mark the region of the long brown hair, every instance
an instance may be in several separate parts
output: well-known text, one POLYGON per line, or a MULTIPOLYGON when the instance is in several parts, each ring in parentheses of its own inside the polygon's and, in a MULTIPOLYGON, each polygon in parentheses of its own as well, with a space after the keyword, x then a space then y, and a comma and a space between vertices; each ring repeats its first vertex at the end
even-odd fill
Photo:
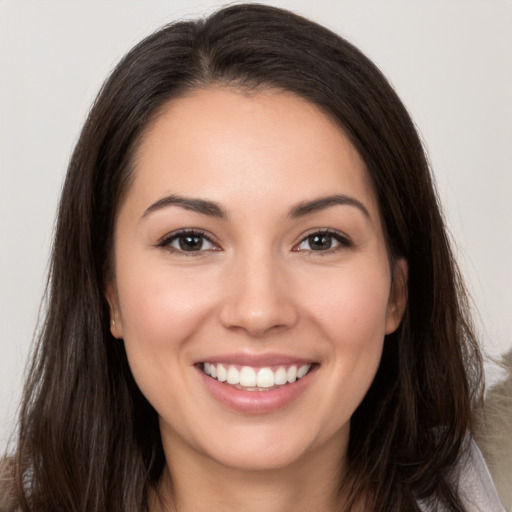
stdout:
POLYGON ((18 506, 25 511, 109 511, 146 510, 148 489, 157 484, 165 464, 156 413, 137 388, 130 371, 122 341, 114 340, 109 329, 109 313, 104 291, 110 268, 113 229, 116 210, 130 180, 133 156, 144 130, 166 102, 192 89, 216 84, 249 89, 269 88, 290 91, 315 104, 338 122, 363 157, 376 191, 390 253, 408 260, 408 305, 401 327, 385 339, 382 361, 371 389, 352 417, 348 456, 348 472, 339 489, 349 490, 349 505, 364 496, 369 510, 390 511, 418 510, 417 500, 446 504, 452 511, 465 511, 451 477, 469 432, 472 400, 480 389, 481 359, 470 323, 464 289, 455 264, 425 154, 411 119, 391 86, 372 62, 351 44, 321 26, 285 10, 253 4, 227 7, 202 20, 169 24, 144 40, 125 56, 103 86, 86 121, 69 166, 60 202, 47 291, 47 307, 24 392, 14 466, 18 506))

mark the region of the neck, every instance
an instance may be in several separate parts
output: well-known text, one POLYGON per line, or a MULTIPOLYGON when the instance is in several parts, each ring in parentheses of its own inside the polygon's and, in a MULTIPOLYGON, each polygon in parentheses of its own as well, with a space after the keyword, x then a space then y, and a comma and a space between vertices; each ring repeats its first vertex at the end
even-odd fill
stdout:
POLYGON ((286 467, 266 470, 242 470, 221 465, 208 457, 179 453, 174 450, 160 482, 159 497, 152 496, 150 511, 155 512, 228 512, 239 510, 246 512, 281 512, 286 509, 296 512, 338 512, 342 507, 344 500, 339 491, 341 478, 344 470, 343 457, 338 446, 328 445, 312 454, 305 454, 303 458, 286 467), (333 453, 340 453, 340 457, 333 457, 333 453))

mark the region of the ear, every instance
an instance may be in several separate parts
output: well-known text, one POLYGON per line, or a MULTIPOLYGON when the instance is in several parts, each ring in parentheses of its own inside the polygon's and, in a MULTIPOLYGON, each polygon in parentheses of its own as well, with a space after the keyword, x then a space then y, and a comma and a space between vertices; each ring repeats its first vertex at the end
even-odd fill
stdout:
POLYGON ((390 334, 398 328, 403 317, 407 303, 408 271, 408 266, 407 262, 403 257, 395 261, 392 271, 393 271, 390 295, 387 309, 386 324, 386 334, 390 334))
POLYGON ((109 305, 110 315, 110 330, 112 334, 115 338, 120 339, 123 337, 123 331, 122 320, 119 307, 118 295, 115 284, 110 280, 106 287, 105 294, 107 301, 109 305))

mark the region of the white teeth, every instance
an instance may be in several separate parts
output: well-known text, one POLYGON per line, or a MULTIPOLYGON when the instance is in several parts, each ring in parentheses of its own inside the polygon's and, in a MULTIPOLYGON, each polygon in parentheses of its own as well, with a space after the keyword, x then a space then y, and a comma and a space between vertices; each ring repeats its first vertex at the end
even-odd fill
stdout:
POLYGON ((287 374, 287 379, 289 383, 292 383, 296 381, 297 379, 297 368, 296 366, 292 366, 288 369, 287 374))
POLYGON ((302 365, 297 371, 297 378, 299 379, 305 376, 309 370, 310 369, 310 365, 302 365))
POLYGON ((240 385, 246 387, 255 387, 256 385, 256 373, 254 369, 250 367, 246 366, 243 366, 240 372, 240 385))
POLYGON ((232 366, 228 368, 227 375, 227 380, 228 384, 239 384, 240 380, 240 372, 234 367, 232 366))
POLYGON ((265 388, 269 388, 275 386, 275 379, 274 372, 269 368, 263 368, 258 371, 256 382, 257 387, 265 388))
POLYGON ((217 380, 220 382, 225 382, 227 379, 227 371, 225 367, 223 365, 219 364, 218 366, 217 364, 217 380))
POLYGON ((282 386, 288 383, 293 383, 297 380, 302 378, 308 373, 311 368, 309 364, 303 365, 297 368, 297 365, 291 365, 288 369, 281 367, 274 371, 268 367, 257 369, 247 366, 243 366, 239 371, 237 367, 223 364, 218 364, 204 363, 203 368, 204 372, 220 382, 226 382, 231 385, 237 386, 238 385, 248 390, 255 391, 273 388, 276 386, 282 386))
POLYGON ((275 385, 283 385, 287 383, 287 373, 285 369, 286 368, 280 367, 275 373, 274 377, 275 385))

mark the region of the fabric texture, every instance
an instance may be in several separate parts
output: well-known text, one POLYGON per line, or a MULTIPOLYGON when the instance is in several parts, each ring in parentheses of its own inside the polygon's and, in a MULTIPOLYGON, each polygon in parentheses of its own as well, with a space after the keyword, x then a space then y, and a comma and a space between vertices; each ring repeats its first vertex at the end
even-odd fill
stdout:
MULTIPOLYGON (((480 450, 475 441, 472 439, 467 459, 464 459, 462 467, 460 469, 458 485, 461 496, 468 512, 507 512, 501 502, 484 459, 480 450)), ((419 502, 420 508, 423 512, 448 512, 444 509, 434 508, 432 506, 419 502)))
POLYGON ((472 440, 471 452, 470 456, 461 474, 460 488, 467 504, 468 512, 505 512, 505 509, 501 503, 494 485, 490 474, 479 448, 476 443, 472 440))
POLYGON ((474 417, 475 425, 475 437, 483 455, 499 495, 506 510, 512 512, 512 349, 508 353, 504 354, 496 367, 492 368, 499 374, 504 371, 503 377, 486 392, 484 405, 475 411, 474 417))

